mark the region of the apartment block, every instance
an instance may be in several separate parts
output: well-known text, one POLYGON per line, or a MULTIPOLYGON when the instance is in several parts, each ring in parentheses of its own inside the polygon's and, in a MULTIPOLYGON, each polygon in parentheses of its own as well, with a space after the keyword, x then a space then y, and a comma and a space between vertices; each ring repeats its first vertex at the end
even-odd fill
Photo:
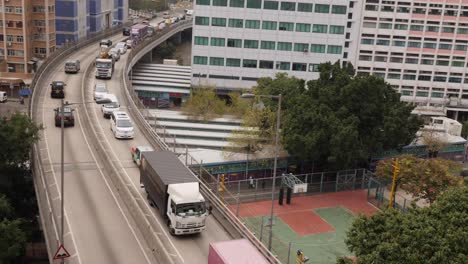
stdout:
POLYGON ((28 86, 31 82, 33 74, 37 69, 41 60, 45 58, 55 51, 56 44, 55 40, 55 0, 0 0, 0 90, 12 92, 14 96, 18 89, 28 86))
POLYGON ((273 76, 278 72, 284 72, 308 80, 317 78, 317 65, 323 62, 348 61, 352 63, 360 74, 371 74, 383 77, 398 91, 402 94, 402 100, 428 106, 468 106, 468 74, 466 73, 468 44, 468 0, 403 0, 399 1, 377 0, 348 1, 340 0, 308 0, 286 1, 254 0, 196 0, 192 48, 192 84, 209 83, 221 88, 233 89, 251 87, 259 77, 273 76))
POLYGON ((128 15, 128 0, 56 0, 57 9, 56 14, 57 40, 57 44, 60 45, 83 38, 92 33, 99 32, 119 23, 123 23, 127 21, 128 15))

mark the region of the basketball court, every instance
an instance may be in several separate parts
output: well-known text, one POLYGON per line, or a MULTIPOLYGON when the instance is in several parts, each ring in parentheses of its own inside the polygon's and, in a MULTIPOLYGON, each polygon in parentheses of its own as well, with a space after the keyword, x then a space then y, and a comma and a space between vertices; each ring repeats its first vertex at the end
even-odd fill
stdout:
MULTIPOLYGON (((288 253, 291 241, 290 263, 295 263, 297 250, 301 249, 310 259, 308 263, 324 264, 329 263, 335 263, 338 256, 351 255, 344 242, 347 230, 356 216, 360 213, 367 215, 373 214, 377 209, 367 202, 367 190, 358 190, 356 191, 345 191, 297 197, 293 196, 289 205, 284 202, 282 206, 278 205, 278 200, 275 201, 274 210, 273 230, 274 236, 272 243, 273 251, 283 262, 287 261, 288 253)), ((241 204, 239 210, 239 216, 243 218, 248 226, 264 243, 268 245, 269 221, 271 206, 271 200, 241 204)))

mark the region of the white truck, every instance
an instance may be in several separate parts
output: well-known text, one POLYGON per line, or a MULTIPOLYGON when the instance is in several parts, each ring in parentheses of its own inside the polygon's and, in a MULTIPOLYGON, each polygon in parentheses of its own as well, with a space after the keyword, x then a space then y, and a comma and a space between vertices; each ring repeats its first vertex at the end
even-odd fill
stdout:
POLYGON ((172 235, 181 235, 199 233, 206 229, 205 223, 210 211, 207 207, 204 197, 200 193, 198 180, 186 166, 179 160, 175 154, 170 151, 146 151, 141 154, 140 177, 140 182, 146 191, 148 200, 151 206, 155 206, 159 209, 159 213, 164 217, 172 235))
POLYGON ((115 61, 114 60, 109 52, 110 51, 110 47, 105 45, 101 45, 98 57, 96 58, 95 65, 95 78, 111 79, 114 69, 114 65, 115 61))

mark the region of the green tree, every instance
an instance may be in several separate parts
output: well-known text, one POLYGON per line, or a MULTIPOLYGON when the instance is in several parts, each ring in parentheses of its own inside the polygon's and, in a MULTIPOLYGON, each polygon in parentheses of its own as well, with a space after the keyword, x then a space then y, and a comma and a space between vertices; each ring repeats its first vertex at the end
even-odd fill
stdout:
POLYGON ((173 57, 176 50, 176 48, 174 44, 173 44, 169 41, 168 41, 159 45, 157 49, 155 49, 156 56, 161 59, 168 59, 173 57))
POLYGON ((14 258, 19 256, 23 254, 27 238, 26 233, 22 230, 23 220, 21 219, 15 219, 11 217, 12 213, 12 209, 5 196, 0 195, 0 263, 10 263, 14 258))
POLYGON ((221 99, 217 96, 213 87, 201 87, 192 89, 191 95, 183 105, 181 110, 187 115, 194 119, 206 121, 222 116, 226 111, 225 101, 221 99))
MULTIPOLYGON (((334 64, 328 63, 319 65, 320 79, 307 82, 307 90, 302 80, 282 74, 277 75, 276 79, 266 78, 259 79, 256 92, 260 94, 282 94, 284 98, 282 121, 282 141, 286 150, 292 155, 306 161, 316 161, 327 164, 336 168, 347 168, 367 163, 372 153, 389 148, 394 148, 409 144, 414 138, 416 132, 422 124, 422 120, 410 114, 414 107, 400 100, 400 95, 387 83, 381 78, 373 76, 354 76, 354 68, 348 63, 342 68, 338 62, 334 64)), ((268 100, 265 105, 273 110, 276 104, 275 100, 268 100)))
POLYGON ((346 244, 349 250, 357 256, 357 263, 416 264, 420 263, 428 264, 451 263, 455 264, 462 263, 468 263, 468 248, 466 239, 468 232, 468 186, 453 188, 440 196, 431 206, 423 208, 413 208, 407 213, 402 213, 394 209, 387 209, 370 217, 362 215, 355 220, 347 234, 346 244))
MULTIPOLYGON (((455 162, 439 158, 435 159, 423 159, 412 156, 399 157, 399 166, 400 170, 396 177, 395 193, 400 187, 411 194, 418 199, 423 199, 432 204, 438 196, 449 188, 455 186, 460 185, 462 180, 459 176, 461 169, 459 165, 455 162)), ((376 169, 376 174, 378 177, 390 180, 393 178, 394 164, 394 159, 387 159, 379 162, 376 169)))

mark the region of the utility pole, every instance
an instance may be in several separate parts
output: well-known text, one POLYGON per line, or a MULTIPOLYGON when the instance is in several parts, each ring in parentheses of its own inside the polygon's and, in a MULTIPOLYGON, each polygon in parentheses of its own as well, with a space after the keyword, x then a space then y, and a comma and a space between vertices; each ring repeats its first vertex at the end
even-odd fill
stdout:
POLYGON ((389 204, 389 208, 393 207, 394 199, 393 200, 396 184, 396 179, 398 172, 399 174, 400 169, 398 163, 398 158, 395 159, 395 164, 393 165, 394 171, 393 175, 391 191, 390 195, 389 204))
MULTIPOLYGON (((61 109, 60 107, 61 114, 60 112, 61 118, 61 238, 60 238, 62 246, 64 246, 64 217, 65 219, 64 210, 64 159, 64 113, 65 107, 64 100, 62 97, 61 102, 61 109)), ((62 259, 61 263, 63 264, 64 263, 64 259, 62 259)))

